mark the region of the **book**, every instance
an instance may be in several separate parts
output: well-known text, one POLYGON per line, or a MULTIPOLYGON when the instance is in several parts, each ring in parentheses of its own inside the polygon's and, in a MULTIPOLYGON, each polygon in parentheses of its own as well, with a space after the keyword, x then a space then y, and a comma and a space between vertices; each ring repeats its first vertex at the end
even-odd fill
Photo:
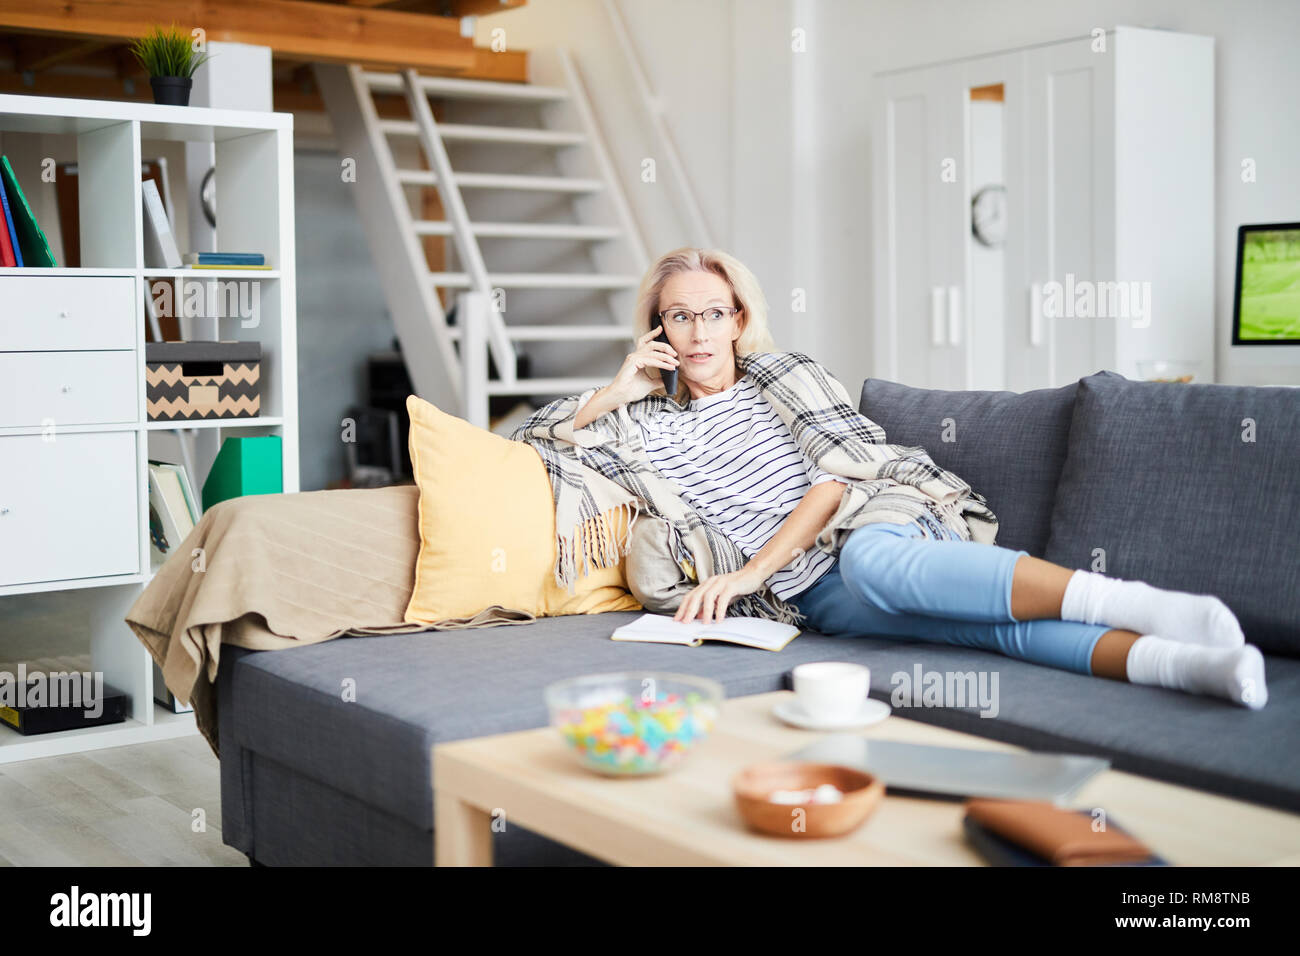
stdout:
POLYGON ((0 180, 4 185, 8 205, 6 217, 11 226, 17 264, 30 267, 54 267, 56 263, 45 236, 36 220, 6 156, 0 156, 0 180))
POLYGON ((10 232, 11 228, 11 218, 8 212, 8 203, 2 180, 0 178, 0 267, 13 267, 18 265, 10 232))
POLYGON ((177 471, 178 467, 156 464, 151 467, 156 472, 165 503, 179 533, 178 544, 186 538, 196 523, 193 519, 190 505, 187 499, 177 471))
POLYGON ((149 496, 151 543, 152 552, 162 561, 169 559, 177 550, 194 526, 180 481, 175 471, 150 463, 149 468, 149 496))
POLYGON ((182 260, 156 182, 152 180, 142 182, 142 192, 145 266, 151 268, 182 268, 182 260))
POLYGON ((617 628, 611 636, 612 640, 678 644, 686 646, 699 646, 704 640, 721 641, 771 651, 780 651, 801 632, 797 627, 762 618, 752 617, 726 617, 721 621, 710 624, 699 622, 677 622, 671 616, 648 613, 630 623, 617 628))
POLYGON ((192 488, 188 475, 187 469, 183 466, 172 463, 158 461, 150 459, 149 464, 174 472, 178 479, 192 523, 197 524, 201 516, 201 508, 192 488))
POLYGON ((190 264, 187 268, 199 270, 205 269, 212 270, 269 270, 273 267, 266 265, 229 264, 190 264))
POLYGON ((4 264, 10 266, 23 266, 21 251, 11 211, 3 181, 3 177, 0 177, 0 210, 4 214, 0 224, 0 232, 4 233, 4 241, 9 253, 4 264))
POLYGON ((190 265, 204 264, 209 265, 253 265, 260 266, 265 264, 265 256, 260 253, 220 252, 187 252, 182 257, 185 264, 190 265))

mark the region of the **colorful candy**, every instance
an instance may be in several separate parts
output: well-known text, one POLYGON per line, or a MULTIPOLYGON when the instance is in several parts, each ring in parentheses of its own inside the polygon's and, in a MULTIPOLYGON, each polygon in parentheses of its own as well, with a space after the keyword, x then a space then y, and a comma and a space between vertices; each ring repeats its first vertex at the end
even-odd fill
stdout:
POLYGON ((677 764, 695 743, 707 736, 718 716, 718 707, 696 692, 684 694, 659 692, 653 700, 627 695, 600 705, 558 709, 552 721, 584 763, 591 768, 609 774, 630 775, 660 772, 677 764))

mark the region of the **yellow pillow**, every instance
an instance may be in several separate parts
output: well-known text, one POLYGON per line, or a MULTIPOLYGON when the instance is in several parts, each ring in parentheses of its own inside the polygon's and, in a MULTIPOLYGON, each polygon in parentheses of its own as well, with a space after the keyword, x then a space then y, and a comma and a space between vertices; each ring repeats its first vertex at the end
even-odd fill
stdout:
POLYGON ((419 498, 420 546, 412 595, 405 613, 407 623, 431 623, 450 618, 468 618, 495 604, 539 617, 643 609, 627 588, 623 564, 577 576, 574 595, 555 582, 556 534, 553 492, 540 455, 528 444, 510 440, 450 415, 412 394, 406 401, 410 418, 409 447, 419 498))

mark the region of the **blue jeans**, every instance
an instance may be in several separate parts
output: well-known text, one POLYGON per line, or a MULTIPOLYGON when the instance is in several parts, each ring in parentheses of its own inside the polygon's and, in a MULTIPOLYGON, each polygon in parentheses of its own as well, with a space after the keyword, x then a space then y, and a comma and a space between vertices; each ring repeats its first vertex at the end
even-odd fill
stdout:
POLYGON ((833 566, 809 588, 789 599, 807 618, 807 626, 828 636, 894 636, 980 648, 1026 661, 1091 675, 1091 657, 1098 638, 1112 628, 1051 619, 1019 621, 1011 615, 1011 589, 1015 562, 1028 552, 961 540, 935 522, 928 525, 945 540, 928 539, 916 524, 870 523, 851 531, 833 566))

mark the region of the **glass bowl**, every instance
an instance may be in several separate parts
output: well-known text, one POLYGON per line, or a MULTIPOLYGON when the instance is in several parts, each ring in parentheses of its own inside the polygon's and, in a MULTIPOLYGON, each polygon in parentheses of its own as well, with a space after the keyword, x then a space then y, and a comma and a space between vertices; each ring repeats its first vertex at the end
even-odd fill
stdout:
POLYGON ((1137 365, 1138 374, 1142 380, 1152 382, 1192 382, 1200 372, 1201 362, 1182 360, 1138 360, 1137 365))
POLYGON ((659 773, 675 767, 714 727, 725 695, 721 684, 705 678, 662 672, 644 671, 584 675, 549 684, 544 692, 552 726, 556 728, 584 768, 612 776, 633 776, 659 773))

